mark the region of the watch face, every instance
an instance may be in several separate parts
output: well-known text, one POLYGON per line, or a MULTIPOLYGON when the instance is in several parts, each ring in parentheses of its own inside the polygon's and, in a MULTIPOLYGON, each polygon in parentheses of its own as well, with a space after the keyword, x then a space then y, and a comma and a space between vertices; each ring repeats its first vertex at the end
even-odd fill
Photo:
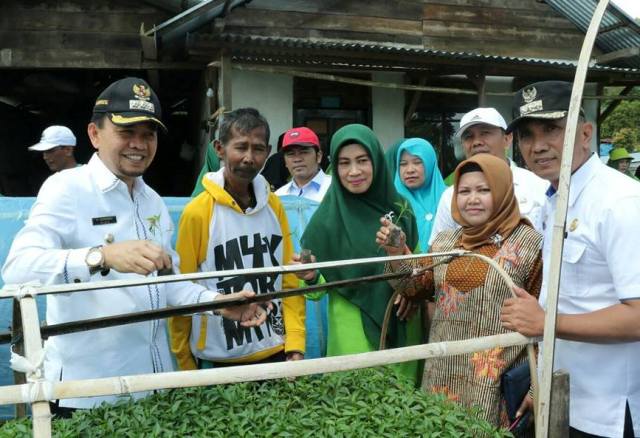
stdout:
POLYGON ((103 257, 102 252, 98 249, 93 249, 87 254, 86 261, 89 266, 95 267, 101 265, 103 257))

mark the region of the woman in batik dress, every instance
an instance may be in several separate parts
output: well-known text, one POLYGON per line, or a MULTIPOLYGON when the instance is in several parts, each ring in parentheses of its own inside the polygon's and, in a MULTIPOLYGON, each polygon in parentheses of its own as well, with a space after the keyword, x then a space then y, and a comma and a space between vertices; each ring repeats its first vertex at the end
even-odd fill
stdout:
MULTIPOLYGON (((518 286, 536 295, 539 293, 542 273, 541 238, 528 221, 521 217, 513 188, 512 175, 507 162, 487 154, 480 154, 461 163, 456 169, 452 212, 454 219, 462 226, 458 230, 444 231, 436 236, 430 251, 440 252, 464 249, 492 258, 502 266, 518 286)), ((397 281, 392 286, 410 300, 429 300, 432 315, 429 342, 453 341, 507 333, 500 323, 500 312, 503 301, 511 296, 511 291, 497 272, 480 259, 469 257, 457 257, 428 271, 413 281, 397 281)), ((482 417, 498 426, 508 425, 500 384, 502 373, 526 360, 526 346, 503 347, 473 353, 426 360, 422 388, 445 395, 449 399, 469 407, 480 406, 482 417)), ((404 262, 389 263, 385 269, 392 271, 415 268, 438 262, 441 256, 410 263, 404 262)), ((389 230, 385 221, 377 235, 377 242, 383 246, 389 230)), ((398 254, 398 250, 393 247, 384 246, 390 255, 398 254)))

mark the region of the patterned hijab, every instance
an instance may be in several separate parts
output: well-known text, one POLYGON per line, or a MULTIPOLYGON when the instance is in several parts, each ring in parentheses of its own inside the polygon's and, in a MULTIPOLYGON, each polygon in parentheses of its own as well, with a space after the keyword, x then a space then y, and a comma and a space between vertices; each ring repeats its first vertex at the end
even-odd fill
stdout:
POLYGON ((514 194, 512 173, 506 161, 489 154, 482 153, 474 156, 460 163, 455 171, 454 195, 452 201, 452 218, 461 225, 463 230, 461 240, 461 244, 464 249, 470 250, 488 244, 493 243, 496 235, 502 240, 506 239, 521 222, 531 225, 528 220, 521 218, 517 200, 514 194), (493 201, 493 211, 488 221, 484 224, 473 226, 469 224, 462 218, 456 202, 462 168, 471 163, 475 163, 481 168, 490 188, 493 201))
MULTIPOLYGON (((375 235, 380 226, 379 218, 392 210, 398 217, 401 199, 394 188, 390 174, 384 160, 382 149, 377 138, 370 128, 359 124, 351 124, 341 128, 332 137, 330 149, 331 161, 335 167, 330 187, 302 236, 302 247, 311 250, 319 262, 325 261, 364 258, 385 255, 375 242, 375 235), (371 159, 373 168, 373 179, 370 188, 363 194, 353 194, 342 186, 338 173, 338 156, 340 150, 344 145, 356 143, 364 147, 371 159)), ((337 292, 360 309, 365 333, 370 343, 375 347, 379 343, 384 312, 393 291, 389 284, 385 281, 339 288, 337 292)), ((333 281, 355 278, 383 273, 384 267, 381 263, 366 265, 321 270, 322 274, 327 281, 333 281)), ((411 248, 415 247, 418 237, 415 221, 412 214, 405 214, 397 223, 407 235, 407 245, 411 248)), ((390 323, 388 340, 390 345, 404 345, 404 323, 394 318, 390 323)))
POLYGON ((410 203, 416 219, 419 235, 420 248, 424 253, 428 250, 432 227, 440 198, 446 187, 437 164, 437 158, 433 146, 426 140, 419 138, 411 138, 402 142, 395 153, 396 170, 394 180, 394 185, 398 193, 410 203), (411 155, 419 157, 423 164, 425 181, 421 187, 414 189, 409 188, 401 181, 399 169, 402 155, 405 151, 411 155))

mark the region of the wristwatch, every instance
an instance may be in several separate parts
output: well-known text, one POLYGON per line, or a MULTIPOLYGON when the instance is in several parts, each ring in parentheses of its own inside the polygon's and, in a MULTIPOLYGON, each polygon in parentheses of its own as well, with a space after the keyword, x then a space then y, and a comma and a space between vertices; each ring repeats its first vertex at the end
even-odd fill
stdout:
POLYGON ((109 270, 104 266, 104 255, 102 249, 102 245, 94 247, 90 248, 85 258, 85 262, 89 268, 90 276, 100 271, 104 272, 109 270))

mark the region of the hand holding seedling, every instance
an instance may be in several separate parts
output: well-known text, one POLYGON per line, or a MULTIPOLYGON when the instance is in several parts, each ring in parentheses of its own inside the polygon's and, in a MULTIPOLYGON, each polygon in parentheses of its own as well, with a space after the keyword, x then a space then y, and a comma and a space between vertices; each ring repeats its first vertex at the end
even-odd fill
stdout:
MULTIPOLYGON (((303 249, 300 254, 293 254, 290 264, 293 265, 307 263, 315 263, 316 259, 309 249, 303 249)), ((316 270, 311 270, 307 271, 301 271, 295 273, 298 278, 303 280, 307 282, 312 282, 316 278, 317 272, 316 270)))
POLYGON ((402 230, 398 228, 400 234, 398 238, 398 245, 391 245, 389 241, 392 233, 392 227, 396 227, 386 215, 380 218, 381 227, 376 234, 376 243, 382 247, 387 253, 387 254, 392 256, 397 255, 401 255, 405 253, 406 240, 406 236, 402 230))

